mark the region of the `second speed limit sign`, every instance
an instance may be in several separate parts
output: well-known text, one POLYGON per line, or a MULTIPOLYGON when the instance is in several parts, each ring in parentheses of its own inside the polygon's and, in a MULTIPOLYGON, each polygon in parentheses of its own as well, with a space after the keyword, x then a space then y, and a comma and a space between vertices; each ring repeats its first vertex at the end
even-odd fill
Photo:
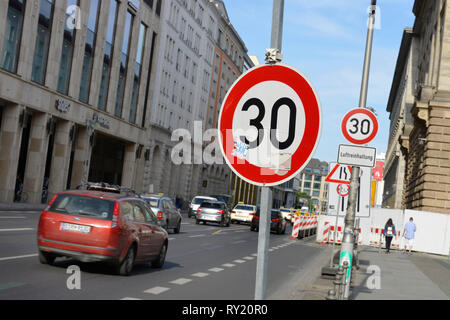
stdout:
POLYGON ((376 136, 378 132, 378 123, 377 118, 374 113, 367 109, 361 108, 357 108, 347 113, 342 122, 342 132, 345 138, 350 142, 354 144, 361 145, 367 144, 373 140, 376 136))
POLYGON ((282 64, 257 66, 241 76, 230 88, 223 102, 218 121, 219 139, 221 150, 227 163, 234 173, 249 183, 262 186, 271 186, 280 184, 287 181, 300 172, 310 159, 318 144, 321 131, 321 112, 319 100, 313 88, 309 82, 300 72, 289 66, 282 64))

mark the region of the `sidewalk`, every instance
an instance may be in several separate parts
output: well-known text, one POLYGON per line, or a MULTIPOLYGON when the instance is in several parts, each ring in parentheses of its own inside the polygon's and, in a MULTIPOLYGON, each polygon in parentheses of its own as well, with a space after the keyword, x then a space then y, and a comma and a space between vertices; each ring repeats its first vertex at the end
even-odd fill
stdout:
MULTIPOLYGON (((383 249, 379 253, 377 248, 367 247, 359 247, 359 253, 360 269, 354 271, 354 285, 350 295, 349 300, 450 300, 450 263, 448 257, 422 253, 414 253, 411 256, 402 254, 401 251, 392 251, 387 255, 383 249), (369 266, 376 266, 380 272, 380 276, 379 280, 380 288, 369 289, 370 285, 376 283, 372 281, 374 274, 369 266)), ((332 278, 326 279, 319 276, 314 283, 310 285, 307 293, 305 294, 304 299, 309 300, 324 300, 329 290, 333 288, 332 278)))

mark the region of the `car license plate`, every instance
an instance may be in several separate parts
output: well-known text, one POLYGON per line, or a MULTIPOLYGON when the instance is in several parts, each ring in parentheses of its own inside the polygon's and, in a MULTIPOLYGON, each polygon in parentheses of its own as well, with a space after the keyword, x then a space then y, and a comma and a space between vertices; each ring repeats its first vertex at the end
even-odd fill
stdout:
POLYGON ((69 231, 84 233, 89 233, 91 228, 90 226, 86 226, 73 224, 67 223, 62 223, 62 230, 69 231))

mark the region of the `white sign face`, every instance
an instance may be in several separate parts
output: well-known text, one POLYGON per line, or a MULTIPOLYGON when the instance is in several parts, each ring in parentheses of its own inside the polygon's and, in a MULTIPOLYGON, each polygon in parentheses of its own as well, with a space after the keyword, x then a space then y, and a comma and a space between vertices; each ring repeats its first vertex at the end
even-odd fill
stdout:
POLYGON ((258 167, 277 170, 279 169, 290 168, 290 163, 285 163, 291 159, 292 155, 298 148, 304 136, 305 118, 305 114, 303 104, 299 97, 292 88, 280 82, 272 81, 265 81, 254 86, 244 94, 238 103, 233 120, 233 137, 234 141, 260 141, 254 143, 255 147, 249 148, 245 159, 251 164, 258 167), (277 114, 277 119, 276 130, 273 132, 267 129, 260 130, 255 126, 249 126, 253 119, 258 119, 263 114, 267 115, 260 122, 261 128, 271 128, 271 122, 275 120, 269 115, 274 114, 273 110, 281 96, 287 104, 280 105, 277 114), (286 141, 287 148, 283 149, 278 149, 280 148, 276 145, 286 141))
MULTIPOLYGON (((334 215, 338 212, 339 216, 345 216, 347 211, 348 198, 349 192, 349 185, 330 182, 328 185, 328 215, 334 215), (346 196, 340 196, 340 194, 344 195, 346 196)), ((356 217, 370 217, 370 206, 371 184, 371 178, 372 170, 369 168, 360 168, 360 186, 357 193, 356 212, 356 217)), ((347 177, 348 166, 341 166, 336 171, 340 174, 336 177, 339 179, 345 180, 347 177), (339 170, 342 167, 344 170, 339 170)), ((338 164, 334 163, 330 163, 330 171, 334 169, 338 164)))
POLYGON ((368 167, 372 168, 375 167, 376 157, 376 148, 355 146, 349 145, 340 145, 338 153, 338 163, 344 165, 354 166, 361 167, 368 167))

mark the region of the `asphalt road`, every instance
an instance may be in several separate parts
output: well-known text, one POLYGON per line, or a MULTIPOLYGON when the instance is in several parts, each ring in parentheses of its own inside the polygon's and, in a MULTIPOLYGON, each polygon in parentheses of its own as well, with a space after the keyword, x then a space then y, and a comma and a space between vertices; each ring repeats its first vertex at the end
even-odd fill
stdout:
MULTIPOLYGON (((214 225, 196 225, 194 220, 184 216, 180 234, 169 233, 169 246, 165 264, 161 270, 153 269, 146 265, 137 265, 131 276, 125 277, 115 275, 111 267, 100 264, 81 263, 74 260, 58 258, 54 266, 40 265, 37 255, 36 236, 39 212, 12 212, 0 211, 0 300, 13 299, 90 299, 119 300, 123 299, 178 300, 254 300, 257 243, 258 233, 249 231, 249 226, 234 224, 227 228, 214 225), (67 272, 68 266, 77 265, 81 270, 81 289, 68 289, 67 282, 71 274, 67 272)), ((305 280, 315 266, 310 264, 314 258, 324 253, 325 249, 313 244, 313 239, 294 241, 289 239, 291 229, 289 225, 285 235, 270 234, 269 271, 267 290, 269 299, 287 299, 293 289, 298 290, 296 284, 305 280)))

